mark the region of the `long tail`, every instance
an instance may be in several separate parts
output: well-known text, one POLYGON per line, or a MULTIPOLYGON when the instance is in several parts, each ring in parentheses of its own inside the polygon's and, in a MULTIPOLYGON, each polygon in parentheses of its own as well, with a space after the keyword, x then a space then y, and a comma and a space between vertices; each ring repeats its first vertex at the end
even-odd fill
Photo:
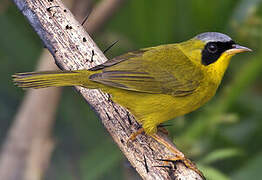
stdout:
POLYGON ((80 70, 76 71, 49 71, 35 72, 17 73, 12 76, 14 81, 17 86, 24 88, 36 88, 34 89, 41 88, 51 87, 70 86, 75 86, 79 85, 80 86, 84 86, 85 84, 89 84, 88 81, 90 82, 89 77, 89 75, 93 73, 91 71, 83 70, 80 70))

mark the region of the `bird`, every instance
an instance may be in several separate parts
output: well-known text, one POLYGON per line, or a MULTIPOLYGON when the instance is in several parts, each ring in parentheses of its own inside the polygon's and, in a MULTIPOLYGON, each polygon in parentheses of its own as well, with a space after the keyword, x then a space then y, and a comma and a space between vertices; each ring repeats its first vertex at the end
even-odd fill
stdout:
MULTIPOLYGON (((141 49, 123 54, 112 59, 104 63, 89 69, 66 71, 53 71, 35 72, 17 73, 13 75, 13 79, 16 85, 23 88, 39 88, 67 86, 80 86, 91 89, 99 89, 106 93, 110 94, 113 101, 128 109, 142 126, 141 130, 152 137, 157 131, 157 127, 162 123, 166 121, 189 113, 197 109, 209 101, 215 94, 229 65, 232 56, 238 53, 247 52, 252 50, 236 43, 227 35, 217 32, 205 32, 195 36, 188 40, 179 43, 167 44, 141 49)), ((134 136, 140 133, 135 133, 134 136)))

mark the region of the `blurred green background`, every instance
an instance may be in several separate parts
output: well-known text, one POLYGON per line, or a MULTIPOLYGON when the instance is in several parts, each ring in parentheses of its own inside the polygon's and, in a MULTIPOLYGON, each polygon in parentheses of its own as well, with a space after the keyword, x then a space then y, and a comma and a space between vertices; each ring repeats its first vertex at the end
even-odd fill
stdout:
MULTIPOLYGON (((155 0, 142 1, 138 0, 128 0, 125 4, 100 33, 95 35, 95 40, 103 50, 114 41, 119 40, 118 44, 111 49, 107 54, 109 58, 119 55, 125 52, 145 47, 187 40, 199 33, 209 31, 218 31, 228 34, 237 42, 254 50, 252 53, 241 54, 234 57, 216 97, 210 102, 195 112, 170 122, 172 126, 168 128, 175 143, 182 151, 197 163, 208 179, 223 180, 234 179, 232 180, 262 179, 262 95, 262 46, 262 0, 222 0, 218 1, 202 0, 167 0, 163 1, 155 0)), ((62 99, 57 114, 55 128, 53 132, 56 142, 56 146, 45 179, 51 180, 114 179, 127 179, 126 168, 130 168, 124 157, 109 136, 95 114, 79 95, 70 88, 64 88, 62 99)), ((42 50, 43 45, 26 20, 11 2, 0 0, 0 32, 1 36, 0 51, 0 79, 1 83, 0 90, 0 142, 2 143, 25 93, 13 85, 11 75, 17 72, 33 71, 42 50)))

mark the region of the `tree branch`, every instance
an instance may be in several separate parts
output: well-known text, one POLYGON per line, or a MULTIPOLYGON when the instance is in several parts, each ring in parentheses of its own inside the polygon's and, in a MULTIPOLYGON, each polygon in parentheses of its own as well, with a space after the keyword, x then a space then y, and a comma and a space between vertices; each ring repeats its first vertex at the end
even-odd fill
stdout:
MULTIPOLYGON (((103 54, 83 28, 73 17, 70 11, 58 0, 55 1, 51 0, 46 1, 36 0, 14 0, 14 1, 18 7, 27 18, 55 59, 57 65, 62 69, 68 70, 87 69, 107 61, 106 57, 103 54), (93 58, 94 62, 90 62, 92 51, 96 52, 93 58)), ((102 122, 117 144, 122 151, 141 176, 145 179, 171 179, 175 177, 178 179, 202 179, 197 173, 187 168, 185 168, 183 164, 177 162, 177 168, 171 172, 163 168, 153 167, 162 164, 157 159, 161 158, 164 159, 175 156, 168 149, 158 143, 153 139, 145 135, 138 137, 137 140, 131 143, 127 143, 129 136, 138 127, 137 123, 127 110, 112 102, 107 94, 105 94, 98 90, 91 90, 80 87, 76 87, 77 90, 94 109, 99 116, 102 122), (146 160, 149 172, 147 172, 145 165, 144 156, 146 160), (132 125, 129 124, 130 120, 132 125)))
MULTIPOLYGON (((29 90, 26 94, 22 103, 15 117, 12 125, 9 130, 7 138, 3 144, 0 156, 0 178, 7 180, 20 179, 33 180, 40 179, 48 166, 51 154, 54 147, 54 143, 51 134, 55 118, 55 111, 60 99, 61 92, 61 88, 47 88, 49 89, 35 90, 29 90)), ((118 9, 111 6, 119 7, 119 2, 110 0, 103 0, 104 3, 100 3, 96 8, 99 12, 107 12, 102 15, 92 11, 92 18, 102 23, 96 23, 94 29, 87 23, 86 27, 90 28, 89 32, 93 34, 95 29, 96 31, 103 26, 103 22, 112 17, 113 11, 118 9), (110 3, 110 6, 101 5, 105 3, 110 3)), ((73 12, 77 19, 81 22, 87 13, 88 8, 91 8, 91 0, 76 0, 74 1, 70 0, 66 2, 69 7, 73 5, 73 12)), ((57 68, 49 51, 44 50, 39 60, 39 63, 37 67, 37 71, 44 70, 56 70, 57 68)))

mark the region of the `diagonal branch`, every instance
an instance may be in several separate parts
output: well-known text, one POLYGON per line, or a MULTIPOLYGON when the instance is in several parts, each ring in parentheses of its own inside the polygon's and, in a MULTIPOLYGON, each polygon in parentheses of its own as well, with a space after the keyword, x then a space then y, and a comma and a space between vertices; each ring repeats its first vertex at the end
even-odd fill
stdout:
MULTIPOLYGON (((83 28, 73 17, 71 13, 59 0, 55 1, 51 0, 46 1, 38 0, 14 0, 14 1, 18 7, 27 18, 55 59, 57 65, 62 69, 68 70, 87 69, 107 61, 106 57, 103 54, 83 28), (93 63, 89 61, 92 55, 92 51, 94 51, 93 63)), ((145 135, 140 137, 135 141, 131 143, 127 143, 130 134, 136 129, 138 125, 132 116, 128 112, 127 110, 112 102, 107 94, 105 94, 98 90, 90 90, 80 87, 76 87, 77 90, 91 106, 92 106, 99 116, 102 122, 119 147, 141 176, 145 179, 172 179, 172 177, 183 179, 203 179, 193 171, 187 168, 183 164, 178 163, 177 168, 171 172, 162 168, 153 167, 162 164, 156 159, 165 159, 174 156, 168 149, 158 143, 153 139, 145 135), (145 168, 144 157, 146 158, 149 172, 147 172, 147 168, 145 168), (129 124, 130 120, 132 125, 129 124)))
MULTIPOLYGON (((26 93, 22 103, 15 117, 12 125, 9 130, 8 135, 1 149, 0 160, 0 175, 1 179, 9 180, 16 179, 22 179, 31 180, 40 179, 48 166, 51 154, 54 147, 54 143, 51 137, 51 133, 55 119, 55 113, 57 105, 58 105, 61 93, 61 88, 47 88, 49 89, 35 90, 30 90, 26 93)), ((98 23, 89 25, 88 21, 85 27, 90 28, 89 31, 92 34, 103 26, 103 23, 110 18, 117 9, 111 7, 120 7, 118 1, 114 0, 103 0, 103 3, 98 3, 100 4, 94 8, 98 11, 92 11, 92 16, 94 21, 98 22, 98 23), (106 12, 101 15, 96 12, 106 12), (103 4, 111 4, 106 6, 103 4)), ((72 0, 67 2, 68 6, 74 5, 72 9, 77 19, 81 21, 87 13, 88 8, 91 8, 92 0, 72 0)), ((56 70, 57 68, 53 60, 53 58, 47 50, 44 50, 39 60, 37 70, 56 70)))

